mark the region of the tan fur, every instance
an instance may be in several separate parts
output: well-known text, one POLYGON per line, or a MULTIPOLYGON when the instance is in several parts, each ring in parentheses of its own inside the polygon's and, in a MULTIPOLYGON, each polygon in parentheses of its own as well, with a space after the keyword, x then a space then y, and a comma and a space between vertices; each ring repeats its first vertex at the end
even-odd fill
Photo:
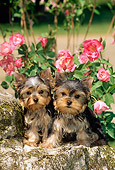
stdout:
POLYGON ((42 143, 41 142, 40 147, 47 148, 51 148, 56 147, 63 142, 64 137, 69 136, 71 137, 72 134, 75 134, 76 139, 76 143, 79 145, 91 146, 91 144, 97 140, 98 140, 99 136, 91 130, 90 124, 89 123, 86 118, 86 117, 83 116, 85 110, 87 106, 88 98, 89 100, 91 86, 92 82, 92 78, 88 78, 81 81, 66 80, 64 79, 62 74, 58 73, 56 73, 54 93, 54 105, 57 112, 57 116, 53 124, 53 129, 52 133, 48 139, 42 143))
POLYGON ((17 91, 18 92, 19 100, 21 104, 24 109, 24 122, 26 129, 24 136, 23 143, 30 146, 37 146, 39 143, 45 141, 48 136, 48 131, 51 126, 52 122, 52 119, 50 115, 49 117, 48 111, 46 108, 50 102, 51 100, 51 84, 50 80, 52 81, 53 79, 51 75, 50 69, 46 69, 48 70, 42 71, 40 72, 39 76, 38 76, 27 78, 24 75, 20 74, 15 74, 15 84, 14 84, 17 91))

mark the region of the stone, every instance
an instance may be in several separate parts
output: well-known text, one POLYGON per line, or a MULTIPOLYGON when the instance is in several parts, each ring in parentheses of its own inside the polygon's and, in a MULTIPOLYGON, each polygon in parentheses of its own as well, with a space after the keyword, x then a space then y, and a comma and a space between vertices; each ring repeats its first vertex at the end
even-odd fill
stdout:
POLYGON ((0 170, 114 170, 115 168, 115 150, 107 145, 101 146, 91 147, 93 148, 82 146, 83 145, 77 146, 76 145, 76 144, 69 143, 53 149, 44 149, 37 147, 30 147, 26 145, 25 144, 24 148, 22 142, 14 139, 4 139, 4 140, 0 142, 0 170))
POLYGON ((12 137, 19 137, 23 136, 24 130, 22 114, 23 113, 22 108, 21 106, 15 98, 4 90, 0 89, 0 140, 6 139, 12 137))
POLYGON ((92 147, 93 148, 82 146, 83 145, 78 146, 74 143, 69 143, 62 145, 59 147, 51 149, 45 149, 37 147, 32 147, 26 146, 28 145, 23 146, 22 140, 24 128, 23 123, 23 118, 22 114, 23 112, 20 105, 16 99, 11 95, 7 93, 2 90, 0 90, 0 170, 114 170, 115 168, 115 150, 107 145, 92 147))

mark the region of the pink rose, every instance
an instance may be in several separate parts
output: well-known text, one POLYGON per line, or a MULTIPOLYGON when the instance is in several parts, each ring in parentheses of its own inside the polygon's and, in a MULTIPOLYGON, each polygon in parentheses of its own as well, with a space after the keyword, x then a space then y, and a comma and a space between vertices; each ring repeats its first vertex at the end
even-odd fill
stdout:
POLYGON ((105 68, 100 68, 98 71, 97 78, 101 81, 105 81, 105 82, 109 81, 110 78, 109 71, 104 69, 105 68))
POLYGON ((9 63, 6 65, 6 69, 4 70, 8 76, 12 75, 14 72, 14 68, 15 68, 13 63, 9 63))
POLYGON ((5 42, 0 45, 0 56, 6 56, 12 53, 14 49, 14 46, 11 45, 5 41, 5 42))
POLYGON ((82 64, 87 63, 89 59, 88 58, 86 54, 84 53, 83 53, 78 57, 79 59, 80 64, 82 64))
POLYGON ((12 56, 6 56, 8 57, 3 56, 5 57, 1 60, 0 61, 0 65, 6 73, 8 76, 14 73, 14 61, 12 56))
POLYGON ((47 43, 47 38, 46 37, 40 38, 42 37, 38 38, 40 40, 42 48, 43 47, 45 47, 47 43))
POLYGON ((45 3, 44 0, 40 0, 39 4, 41 5, 45 3))
POLYGON ((22 43, 23 45, 23 43, 25 40, 24 36, 19 33, 15 33, 17 34, 12 35, 9 40, 10 44, 14 45, 15 46, 20 46, 22 43))
POLYGON ((58 54, 58 58, 63 57, 67 58, 65 57, 71 57, 71 52, 69 50, 65 49, 63 50, 59 50, 58 54))
POLYGON ((15 61, 15 65, 18 69, 19 68, 23 65, 22 63, 22 59, 20 58, 18 59, 16 59, 15 61))
POLYGON ((56 66, 57 70, 57 71, 62 72, 71 72, 69 71, 73 72, 75 69, 76 65, 74 64, 73 63, 73 56, 69 55, 71 54, 69 50, 60 50, 58 55, 58 59, 55 63, 54 65, 56 66))
POLYGON ((96 110, 96 114, 99 115, 104 111, 109 109, 109 107, 102 101, 98 101, 94 103, 94 113, 96 110))
POLYGON ((45 6, 45 11, 49 11, 49 7, 47 6, 45 6))
POLYGON ((65 10, 65 15, 68 16, 69 16, 69 12, 70 13, 68 9, 65 10))
POLYGON ((53 1, 55 0, 52 0, 51 3, 51 4, 53 7, 53 8, 57 7, 57 4, 53 1))
POLYGON ((100 53, 103 49, 103 46, 100 41, 99 41, 95 39, 91 40, 87 40, 83 42, 83 48, 84 46, 83 52, 86 54, 90 61, 94 61, 93 60, 98 58, 99 56, 99 51, 100 53))

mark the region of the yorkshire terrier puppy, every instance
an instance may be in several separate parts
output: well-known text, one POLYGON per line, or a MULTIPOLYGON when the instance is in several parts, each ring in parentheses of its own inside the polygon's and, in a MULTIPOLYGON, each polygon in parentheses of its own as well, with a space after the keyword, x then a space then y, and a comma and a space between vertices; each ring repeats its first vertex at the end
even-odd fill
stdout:
POLYGON ((26 128, 25 134, 24 136, 23 143, 30 146, 37 146, 39 143, 45 141, 48 136, 52 122, 51 113, 49 105, 51 102, 51 88, 52 78, 51 73, 49 67, 47 70, 43 71, 40 72, 39 76, 31 77, 28 78, 24 75, 16 73, 15 76, 15 83, 14 85, 17 91, 18 95, 19 101, 24 109, 24 121, 26 128))
POLYGON ((58 72, 56 72, 55 78, 54 99, 54 104, 56 112, 56 117, 53 123, 53 127, 51 135, 50 135, 46 141, 41 144, 40 143, 40 147, 47 148, 51 148, 56 147, 61 143, 67 141, 71 141, 75 140, 77 143, 77 145, 81 145, 90 146, 101 138, 104 138, 102 131, 101 126, 99 122, 95 117, 92 112, 88 107, 88 101, 90 98, 90 91, 93 79, 91 77, 84 79, 80 80, 82 81, 76 80, 67 80, 63 75, 58 72))

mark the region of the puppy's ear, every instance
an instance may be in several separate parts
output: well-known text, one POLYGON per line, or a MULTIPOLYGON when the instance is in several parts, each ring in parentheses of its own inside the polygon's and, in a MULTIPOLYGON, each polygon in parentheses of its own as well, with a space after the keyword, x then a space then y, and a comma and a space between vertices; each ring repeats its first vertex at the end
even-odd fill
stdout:
POLYGON ((93 77, 89 76, 91 77, 85 78, 84 77, 81 81, 81 82, 85 88, 85 89, 87 96, 88 100, 90 100, 91 96, 91 89, 93 81, 93 77))
POLYGON ((25 75, 24 74, 14 73, 15 80, 14 85, 17 91, 19 90, 20 86, 24 84, 27 79, 25 75))
POLYGON ((52 69, 48 68, 45 70, 40 71, 39 75, 40 79, 42 79, 44 83, 50 86, 51 88, 53 86, 54 82, 53 83, 53 78, 51 74, 51 70, 52 69))
POLYGON ((83 78, 81 81, 81 82, 83 85, 84 86, 88 88, 90 92, 91 90, 91 89, 93 81, 93 77, 89 76, 91 77, 83 78))
POLYGON ((55 71, 55 86, 60 86, 61 83, 67 80, 67 76, 66 78, 65 74, 63 74, 57 71, 55 71))

